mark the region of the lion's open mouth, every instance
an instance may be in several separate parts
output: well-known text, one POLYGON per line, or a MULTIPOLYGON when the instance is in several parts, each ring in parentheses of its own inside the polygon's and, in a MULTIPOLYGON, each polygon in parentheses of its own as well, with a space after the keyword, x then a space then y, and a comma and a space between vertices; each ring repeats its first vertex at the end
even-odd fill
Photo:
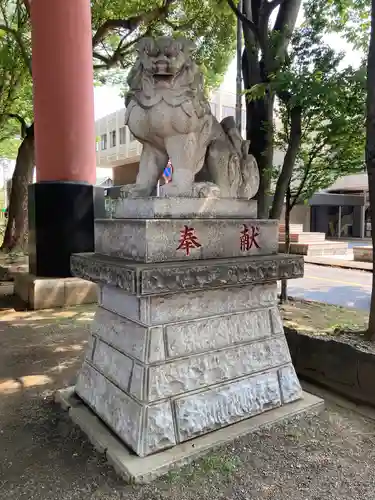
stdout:
POLYGON ((159 74, 154 74, 153 76, 155 83, 163 82, 164 83, 172 83, 174 79, 175 75, 167 73, 157 73, 159 74))

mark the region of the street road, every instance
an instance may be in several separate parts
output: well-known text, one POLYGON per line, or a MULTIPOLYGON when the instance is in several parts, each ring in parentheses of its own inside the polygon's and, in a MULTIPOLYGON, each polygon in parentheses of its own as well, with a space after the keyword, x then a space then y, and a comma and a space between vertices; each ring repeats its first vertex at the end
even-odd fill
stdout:
POLYGON ((304 278, 293 280, 288 280, 288 296, 296 297, 349 307, 354 307, 360 309, 369 310, 371 294, 372 277, 372 273, 362 271, 307 264, 305 264, 305 273, 304 278))

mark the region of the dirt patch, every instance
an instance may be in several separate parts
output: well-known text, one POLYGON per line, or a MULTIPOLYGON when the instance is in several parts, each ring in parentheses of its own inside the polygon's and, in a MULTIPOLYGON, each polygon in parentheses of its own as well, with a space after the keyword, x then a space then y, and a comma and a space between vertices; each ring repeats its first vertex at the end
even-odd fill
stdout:
POLYGON ((368 312, 351 308, 346 308, 317 302, 313 302, 301 300, 290 300, 288 303, 281 306, 281 312, 285 327, 315 337, 320 337, 331 338, 350 345, 364 351, 375 353, 375 343, 365 339, 364 333, 366 330, 368 322, 368 312))
POLYGON ((12 309, 1 311, 0 317, 0 414, 3 402, 1 398, 2 394, 16 393, 25 388, 35 388, 52 390, 72 381, 79 366, 81 355, 85 348, 89 334, 89 328, 95 313, 95 305, 74 308, 37 311, 16 311, 12 309))
POLYGON ((290 300, 288 303, 281 306, 281 310, 285 326, 292 328, 300 329, 307 333, 310 331, 315 334, 333 333, 335 330, 349 328, 355 329, 362 332, 367 327, 368 315, 366 311, 314 302, 295 300, 290 300))

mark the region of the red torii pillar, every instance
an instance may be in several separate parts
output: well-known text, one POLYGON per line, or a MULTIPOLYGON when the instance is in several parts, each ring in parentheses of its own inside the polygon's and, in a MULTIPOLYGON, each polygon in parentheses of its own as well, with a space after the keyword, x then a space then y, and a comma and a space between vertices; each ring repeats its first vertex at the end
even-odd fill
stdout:
POLYGON ((32 67, 34 87, 36 182, 29 188, 29 250, 30 272, 36 276, 57 277, 70 277, 70 254, 77 252, 94 251, 94 225, 93 192, 96 176, 92 49, 91 9, 89 0, 31 0, 32 41, 32 67))

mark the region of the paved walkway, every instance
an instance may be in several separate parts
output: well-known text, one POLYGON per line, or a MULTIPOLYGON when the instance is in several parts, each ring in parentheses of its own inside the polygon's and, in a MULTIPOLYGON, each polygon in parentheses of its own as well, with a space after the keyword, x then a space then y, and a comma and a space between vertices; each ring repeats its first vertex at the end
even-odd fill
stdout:
POLYGON ((355 270, 321 266, 317 265, 305 264, 305 272, 303 278, 288 281, 288 295, 298 298, 303 298, 309 300, 313 300, 346 307, 353 307, 365 310, 369 310, 371 296, 372 278, 372 273, 355 270))
POLYGON ((271 500, 360 500, 373 498, 375 485, 375 423, 347 409, 329 403, 328 408, 319 417, 313 416, 303 418, 252 434, 221 449, 203 459, 148 486, 136 487, 125 484, 93 449, 83 434, 73 426, 66 413, 51 401, 54 389, 72 384, 81 362, 94 307, 82 307, 63 311, 23 312, 1 312, 0 331, 0 500, 159 500, 271 500))

